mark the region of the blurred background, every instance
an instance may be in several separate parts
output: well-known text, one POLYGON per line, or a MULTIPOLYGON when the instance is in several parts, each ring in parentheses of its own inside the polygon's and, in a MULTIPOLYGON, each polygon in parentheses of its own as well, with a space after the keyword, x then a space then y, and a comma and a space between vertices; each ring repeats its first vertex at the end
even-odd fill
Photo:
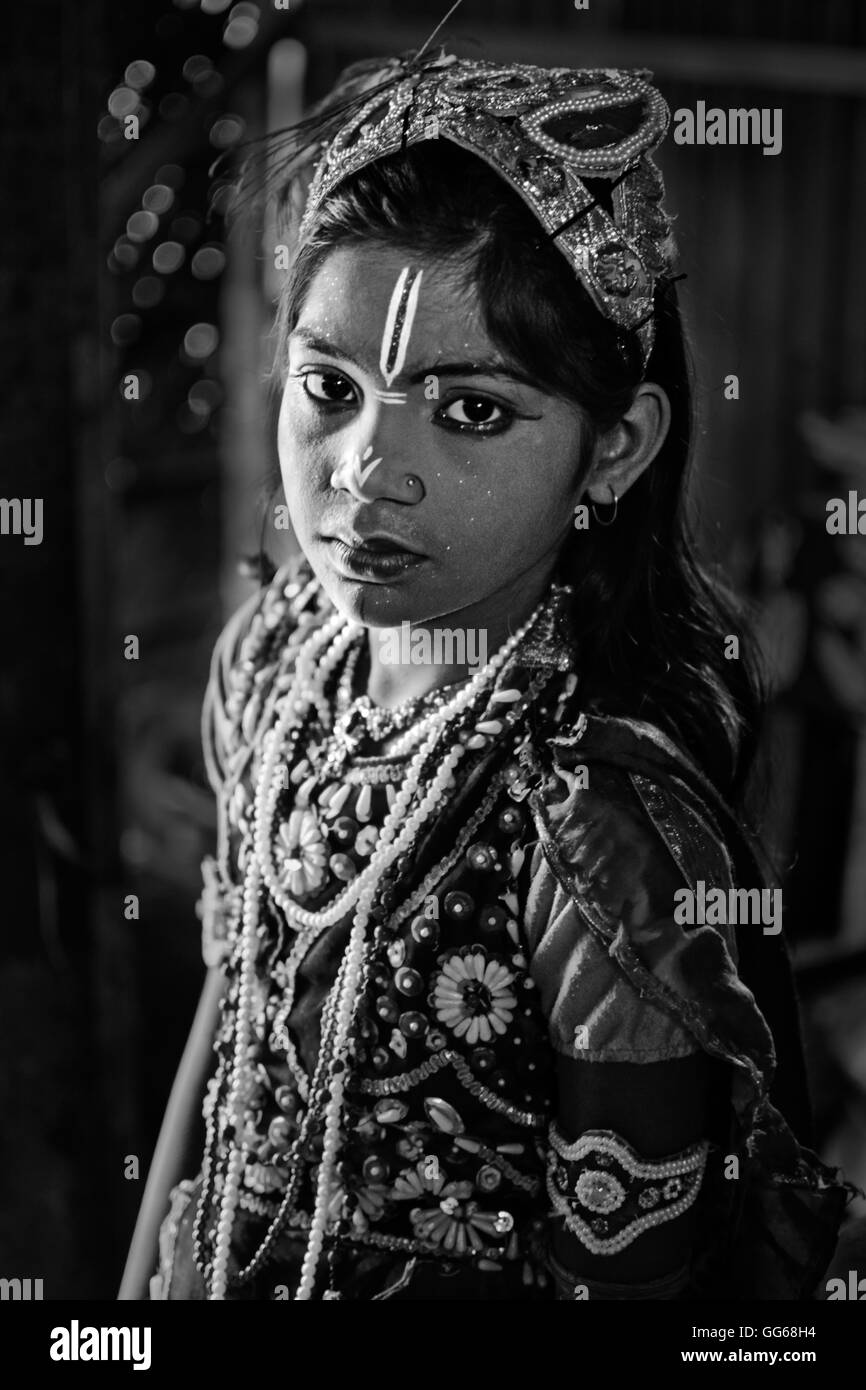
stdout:
MULTIPOLYGON (((44 498, 43 543, 0 535, 3 660, 0 669, 0 818, 4 928, 0 942, 0 1111, 4 1118, 0 1275, 44 1279, 44 1298, 114 1298, 163 1109, 200 989, 199 862, 212 847, 216 817, 203 766, 197 725, 212 645, 226 616, 253 588, 238 564, 258 551, 264 486, 275 459, 273 408, 264 385, 275 276, 255 227, 226 229, 220 191, 209 216, 210 164, 243 140, 292 121, 352 60, 418 47, 448 7, 445 0, 276 0, 232 4, 230 0, 46 0, 6 8, 0 57, 6 208, 0 221, 3 379, 0 496, 44 498), (128 636, 139 638, 138 660, 123 656, 128 636)), ((650 67, 670 106, 782 108, 782 153, 765 157, 759 147, 664 145, 661 158, 677 226, 699 389, 700 431, 693 508, 708 559, 751 600, 773 687, 765 750, 771 789, 762 829, 785 874, 786 919, 801 992, 819 1152, 866 1186, 866 535, 828 536, 826 500, 866 488, 866 50, 866 10, 859 1, 613 0, 467 0, 439 37, 463 55, 555 65, 650 67)), ((284 558, 270 530, 266 546, 276 562, 284 558)))

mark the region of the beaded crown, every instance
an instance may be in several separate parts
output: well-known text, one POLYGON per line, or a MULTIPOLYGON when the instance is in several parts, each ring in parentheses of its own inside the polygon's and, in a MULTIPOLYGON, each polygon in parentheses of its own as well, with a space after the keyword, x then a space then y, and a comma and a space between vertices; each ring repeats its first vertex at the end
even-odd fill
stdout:
POLYGON ((670 222, 663 208, 664 184, 651 155, 664 137, 671 115, 646 70, 546 68, 460 58, 445 52, 366 61, 346 69, 331 92, 307 120, 270 138, 268 183, 291 178, 307 165, 315 165, 298 234, 301 243, 313 233, 318 211, 340 182, 374 161, 434 137, 449 140, 487 163, 520 195, 573 268, 598 310, 619 327, 637 333, 645 366, 653 344, 653 291, 659 278, 672 275, 675 251, 670 222), (609 210, 601 203, 597 179, 610 183, 609 210))

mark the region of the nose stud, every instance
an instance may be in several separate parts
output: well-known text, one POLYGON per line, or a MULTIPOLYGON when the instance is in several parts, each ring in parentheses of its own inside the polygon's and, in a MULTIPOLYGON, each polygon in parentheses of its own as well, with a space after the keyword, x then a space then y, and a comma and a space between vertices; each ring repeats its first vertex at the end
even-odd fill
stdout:
MULTIPOLYGON (((328 485, 335 491, 347 490, 360 500, 367 500, 361 490, 368 477, 381 462, 382 458, 370 458, 372 450, 369 446, 362 456, 356 454, 345 457, 331 473, 328 485)), ((403 477, 403 485, 405 500, 413 502, 419 502, 425 494, 422 480, 416 474, 408 474, 403 477)))

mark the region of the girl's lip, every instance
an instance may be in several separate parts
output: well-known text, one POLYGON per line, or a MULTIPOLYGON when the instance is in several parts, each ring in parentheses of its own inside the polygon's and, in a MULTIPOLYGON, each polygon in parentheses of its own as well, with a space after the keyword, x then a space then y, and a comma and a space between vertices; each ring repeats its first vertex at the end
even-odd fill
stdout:
POLYGON ((422 563, 425 557, 379 538, 375 544, 351 545, 335 537, 323 537, 325 541, 335 554, 342 568, 355 576, 382 581, 386 581, 404 573, 422 563))
POLYGON ((390 553, 394 552, 415 554, 421 557, 421 553, 416 550, 401 538, 394 537, 386 533, 376 533, 369 536, 327 536, 326 540, 337 540, 348 549, 355 551, 368 551, 378 553, 390 553))

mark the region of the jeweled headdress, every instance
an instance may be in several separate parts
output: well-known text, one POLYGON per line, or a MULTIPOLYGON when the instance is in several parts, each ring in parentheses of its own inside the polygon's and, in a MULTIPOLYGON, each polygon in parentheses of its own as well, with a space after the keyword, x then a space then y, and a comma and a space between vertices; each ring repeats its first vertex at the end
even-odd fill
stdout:
POLYGON ((653 291, 659 278, 672 275, 675 251, 670 224, 662 206, 663 180, 650 155, 663 139, 671 117, 666 103, 643 70, 545 68, 465 59, 439 52, 368 61, 347 68, 332 91, 303 123, 272 136, 248 165, 246 173, 265 172, 268 186, 288 185, 303 169, 316 165, 298 233, 299 245, 312 233, 320 207, 343 180, 374 161, 432 138, 447 139, 486 162, 520 195, 572 267, 600 312, 620 327, 637 333, 645 366, 653 344, 653 291), (610 183, 609 212, 587 184, 600 179, 610 183))

